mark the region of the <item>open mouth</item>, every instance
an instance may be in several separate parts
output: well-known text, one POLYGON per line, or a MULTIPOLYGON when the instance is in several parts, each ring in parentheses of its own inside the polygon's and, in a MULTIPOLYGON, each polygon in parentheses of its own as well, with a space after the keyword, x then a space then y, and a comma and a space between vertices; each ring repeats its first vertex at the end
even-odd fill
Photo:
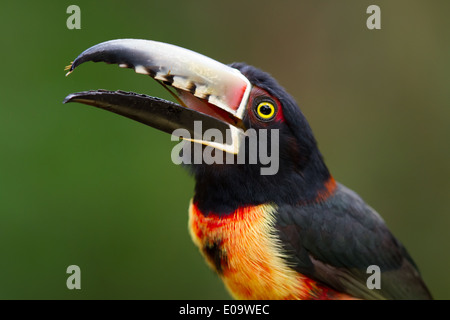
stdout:
POLYGON ((124 68, 132 68, 138 73, 149 75, 164 86, 174 97, 179 104, 162 99, 132 92, 99 90, 87 91, 70 94, 65 98, 64 103, 77 102, 101 108, 121 115, 140 122, 171 134, 177 129, 183 128, 189 131, 190 137, 179 136, 182 138, 217 148, 230 153, 237 154, 242 139, 245 134, 245 127, 242 121, 251 87, 249 80, 237 70, 200 54, 177 46, 154 41, 130 39, 121 39, 103 42, 88 49, 81 53, 68 68, 68 75, 81 64, 88 61, 116 64, 124 68), (220 143, 203 138, 202 133, 195 132, 194 121, 201 121, 203 130, 216 129, 223 133, 224 137, 231 136, 231 141, 220 143))

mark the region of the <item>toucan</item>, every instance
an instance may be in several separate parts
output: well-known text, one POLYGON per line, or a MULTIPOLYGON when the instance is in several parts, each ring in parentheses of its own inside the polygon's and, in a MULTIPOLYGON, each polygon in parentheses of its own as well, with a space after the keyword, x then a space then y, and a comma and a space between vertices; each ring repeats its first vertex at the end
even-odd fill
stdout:
POLYGON ((323 300, 360 299, 432 299, 431 295, 420 274, 417 266, 401 242, 391 233, 381 216, 356 193, 335 180, 327 168, 309 124, 296 102, 270 74, 245 63, 233 63, 226 65, 196 52, 174 45, 156 41, 136 39, 116 39, 95 45, 82 52, 66 69, 69 74, 82 63, 89 61, 116 64, 123 68, 132 68, 138 73, 148 75, 164 86, 174 97, 177 103, 155 97, 124 91, 94 90, 68 94, 63 103, 78 102, 110 111, 179 137, 185 143, 179 151, 179 157, 195 179, 194 195, 189 205, 189 228, 192 239, 209 265, 220 277, 234 299, 306 299, 323 300), (193 161, 197 154, 208 151, 208 155, 224 161, 193 161), (276 164, 269 171, 267 159, 268 154, 276 164), (209 130, 215 134, 205 134, 209 130))

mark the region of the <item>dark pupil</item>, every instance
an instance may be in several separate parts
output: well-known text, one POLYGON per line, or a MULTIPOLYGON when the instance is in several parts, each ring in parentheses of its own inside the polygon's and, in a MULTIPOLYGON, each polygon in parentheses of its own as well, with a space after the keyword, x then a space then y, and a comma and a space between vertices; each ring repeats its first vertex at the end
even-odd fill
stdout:
POLYGON ((262 105, 260 108, 260 112, 265 115, 269 115, 271 113, 271 109, 270 106, 266 105, 262 105))

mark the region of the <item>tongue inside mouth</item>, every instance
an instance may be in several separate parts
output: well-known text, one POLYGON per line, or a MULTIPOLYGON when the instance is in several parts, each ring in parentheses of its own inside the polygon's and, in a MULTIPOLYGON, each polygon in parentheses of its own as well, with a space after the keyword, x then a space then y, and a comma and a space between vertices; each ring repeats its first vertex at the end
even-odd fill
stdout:
POLYGON ((187 107, 191 109, 210 116, 217 119, 230 124, 236 127, 244 129, 242 121, 231 114, 220 108, 210 103, 206 100, 200 99, 196 97, 188 92, 180 90, 177 90, 178 95, 181 100, 187 107))

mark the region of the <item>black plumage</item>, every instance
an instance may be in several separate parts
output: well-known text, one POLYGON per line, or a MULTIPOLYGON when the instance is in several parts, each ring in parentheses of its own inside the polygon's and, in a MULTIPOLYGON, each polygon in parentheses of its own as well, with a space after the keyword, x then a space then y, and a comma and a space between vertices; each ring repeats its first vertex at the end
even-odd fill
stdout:
MULTIPOLYGON (((270 129, 280 129, 280 171, 272 176, 260 176, 259 171, 260 165, 223 165, 219 166, 193 165, 191 169, 196 179, 196 185, 194 201, 203 213, 228 214, 243 206, 271 203, 277 206, 276 227, 281 244, 288 256, 287 263, 298 272, 335 290, 361 299, 430 299, 431 295, 423 281, 414 262, 404 247, 390 232, 382 218, 355 193, 339 183, 330 196, 323 199, 318 195, 326 193, 326 183, 331 176, 324 162, 309 124, 293 98, 267 73, 242 63, 230 64, 238 69, 249 79, 252 84, 265 90, 280 102, 284 113, 284 122, 274 122, 270 124, 270 129), (378 266, 381 271, 381 289, 368 289, 366 282, 370 275, 366 269, 372 265, 378 266)), ((243 122, 248 127, 258 128, 258 123, 250 123, 247 115, 243 122)))
POLYGON ((333 195, 323 202, 297 206, 285 205, 280 206, 277 213, 277 229, 281 242, 289 257, 289 263, 295 270, 332 288, 337 291, 346 293, 358 298, 369 299, 383 298, 388 299, 430 299, 431 295, 422 280, 414 262, 404 247, 392 234, 386 226, 382 218, 355 193, 339 183, 333 195), (366 282, 371 273, 367 273, 367 268, 372 265, 377 265, 381 271, 381 284, 380 289, 368 289, 366 282))

